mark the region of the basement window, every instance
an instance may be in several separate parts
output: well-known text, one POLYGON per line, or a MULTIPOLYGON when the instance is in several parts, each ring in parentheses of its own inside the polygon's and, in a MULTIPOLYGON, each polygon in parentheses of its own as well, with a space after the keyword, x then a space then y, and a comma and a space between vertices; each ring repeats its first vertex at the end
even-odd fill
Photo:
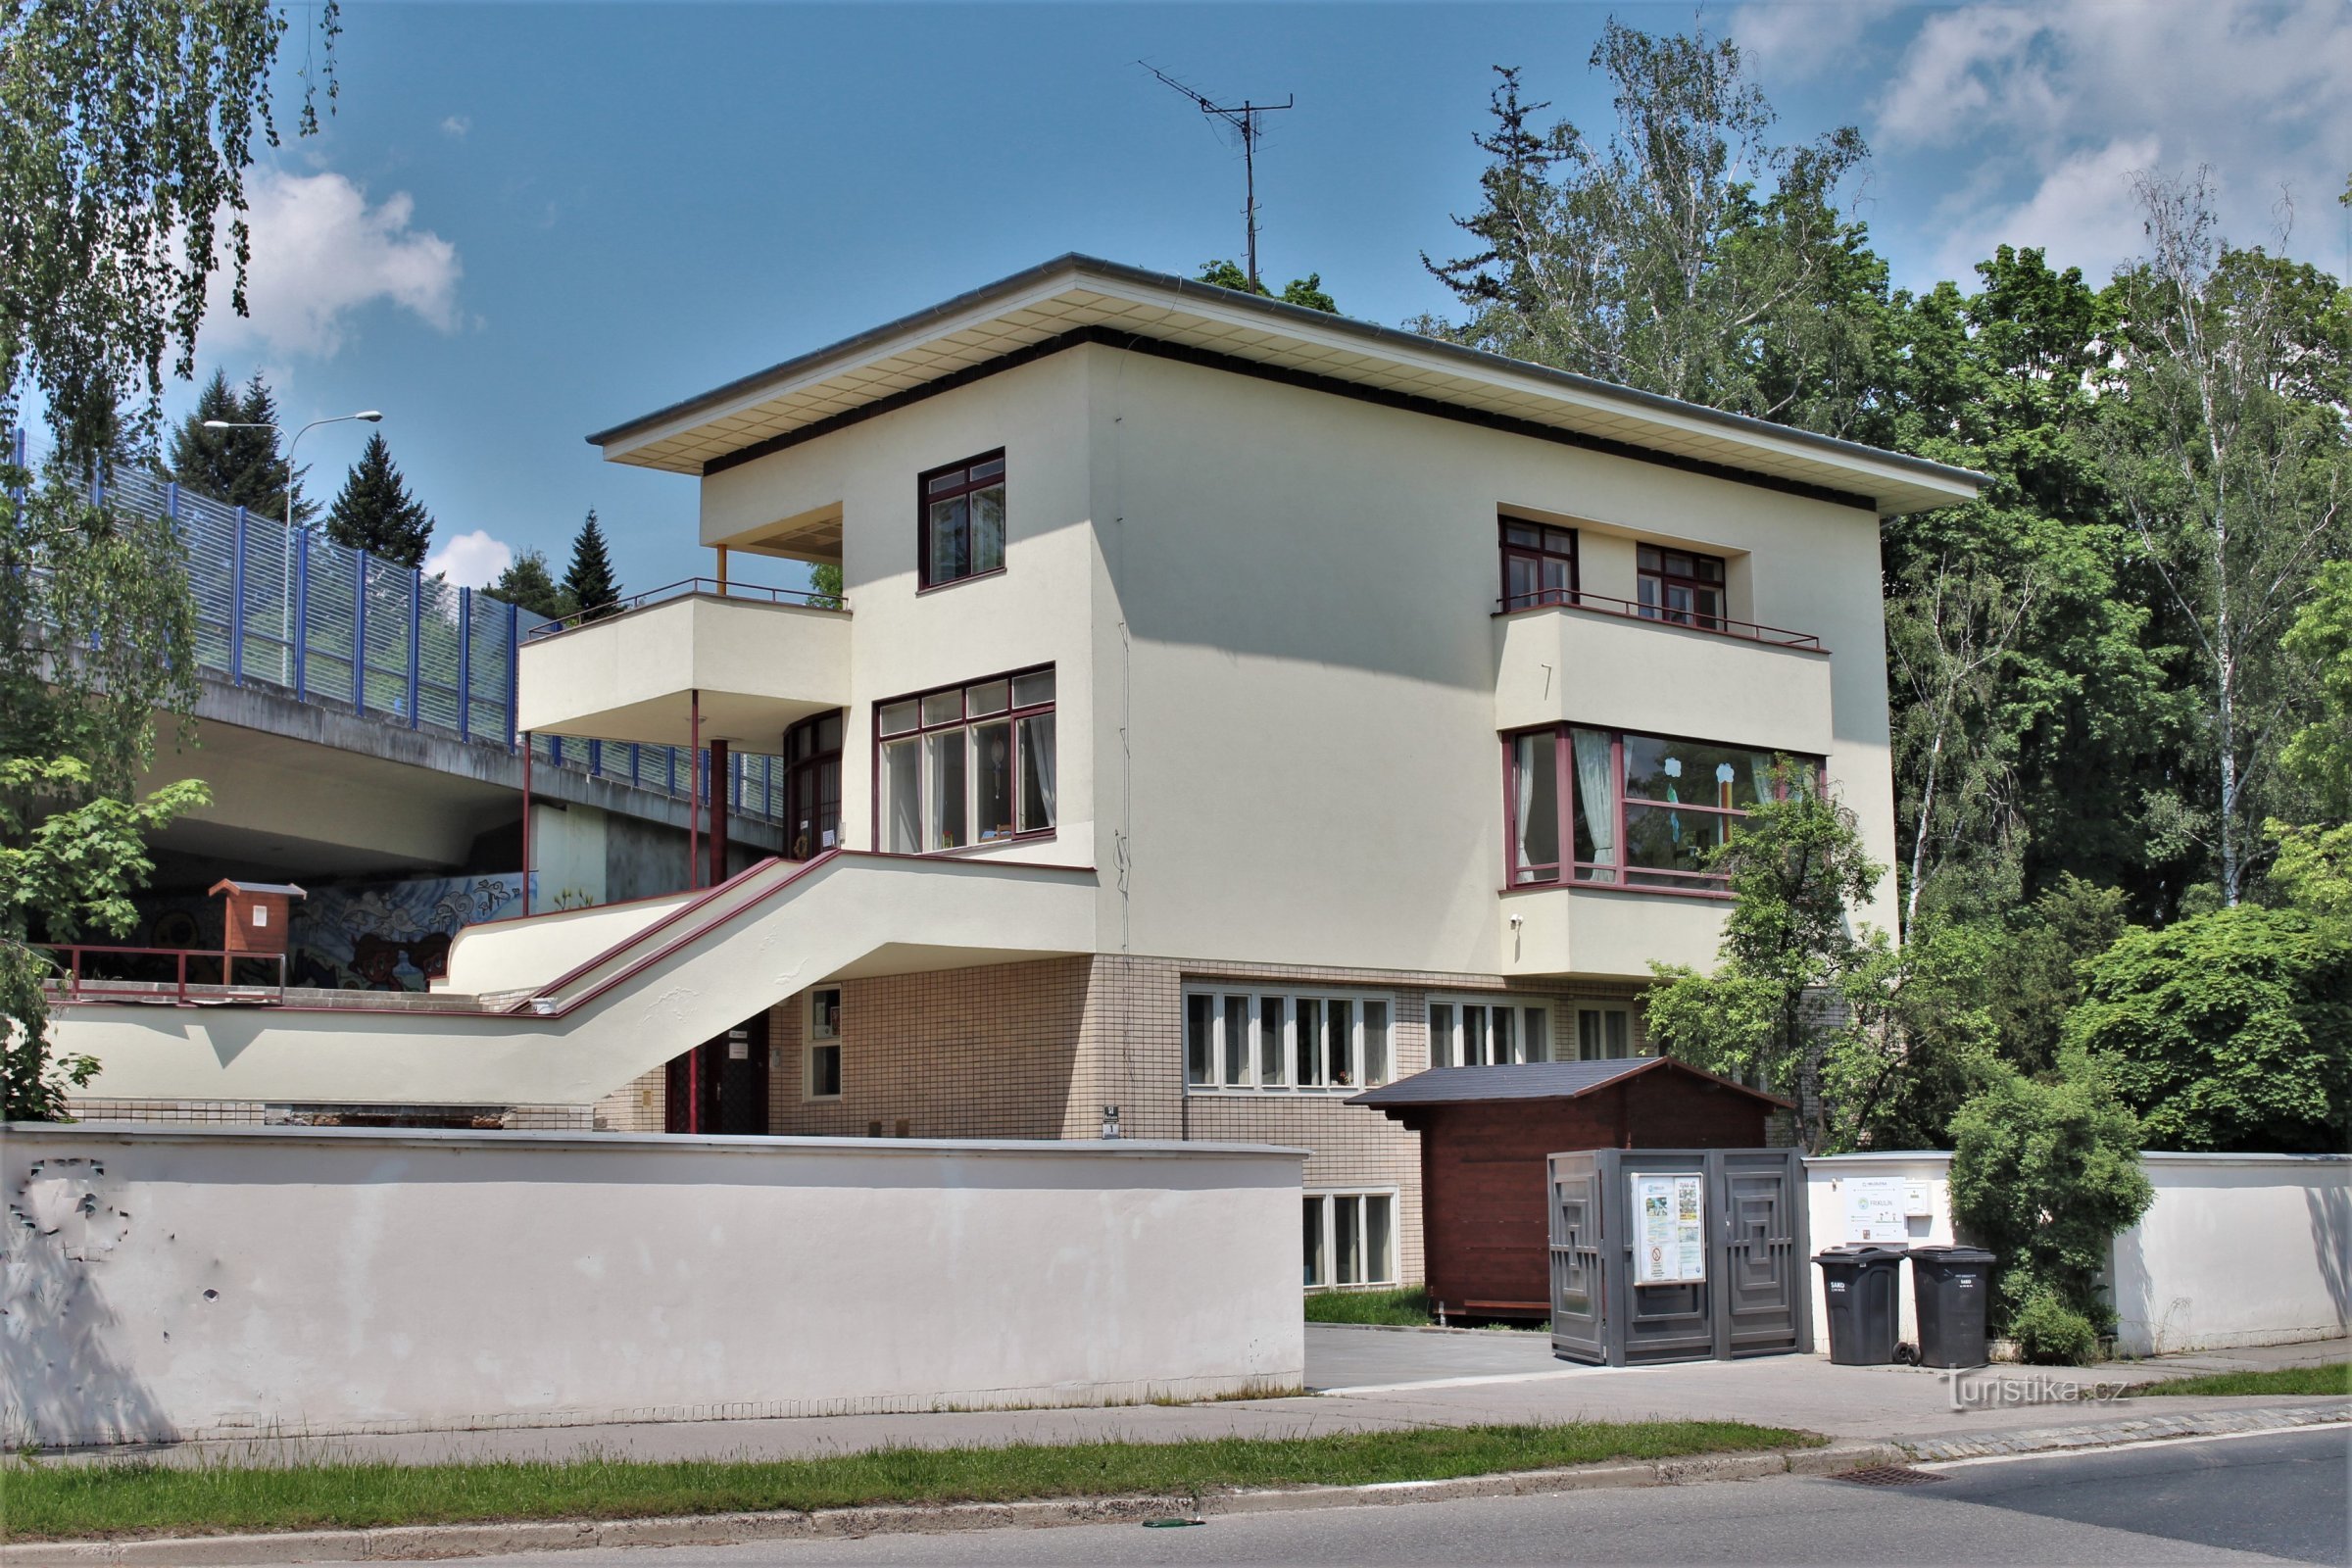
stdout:
POLYGON ((1392 1193, 1327 1193, 1306 1195, 1302 1201, 1302 1275, 1305 1288, 1393 1285, 1396 1282, 1396 1196, 1392 1193))
POLYGON ((1306 1094, 1350 1093, 1391 1080, 1393 1001, 1386 995, 1351 993, 1286 994, 1268 990, 1202 987, 1184 994, 1187 1092, 1306 1094))
POLYGON ((1548 1005, 1512 999, 1432 998, 1429 1004, 1430 1050, 1432 1066, 1477 1066, 1547 1061, 1551 1058, 1548 1005))

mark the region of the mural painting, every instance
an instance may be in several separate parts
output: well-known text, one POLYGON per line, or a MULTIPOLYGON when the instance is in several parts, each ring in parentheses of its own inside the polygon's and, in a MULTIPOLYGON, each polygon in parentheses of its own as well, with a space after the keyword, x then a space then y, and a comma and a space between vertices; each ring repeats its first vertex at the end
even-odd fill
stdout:
POLYGON ((313 891, 293 920, 290 985, 350 990, 426 990, 429 980, 445 974, 450 942, 463 926, 520 914, 522 884, 519 872, 319 888, 313 891))

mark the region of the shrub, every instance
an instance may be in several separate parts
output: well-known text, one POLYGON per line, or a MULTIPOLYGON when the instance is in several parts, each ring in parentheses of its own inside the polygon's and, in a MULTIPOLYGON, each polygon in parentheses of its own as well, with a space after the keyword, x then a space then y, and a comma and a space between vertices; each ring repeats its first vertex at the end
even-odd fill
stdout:
POLYGON ((2030 1363, 2043 1365, 2082 1365, 2096 1357, 2098 1333, 2089 1317, 2066 1305, 2055 1295, 2045 1291, 2034 1295, 2013 1314, 2009 1333, 2018 1341, 2023 1358, 2030 1363))
POLYGON ((2346 1147, 2352 1063, 2343 1042, 2352 1036, 2352 957, 2340 925, 2301 911, 2243 906, 2182 920, 2161 930, 2132 930, 2084 967, 2084 995, 2065 1022, 2068 1044, 2091 1053, 2140 1121, 2149 1146, 2168 1150, 2240 1152, 2332 1152, 2346 1147))
POLYGON ((2086 1057, 2072 1052, 2060 1062, 2064 1078, 2045 1084, 2009 1072, 1966 1102, 1954 1117, 1951 1197, 1956 1225, 1997 1255, 1991 1327, 2015 1331, 2029 1303, 2045 1295, 2102 1331, 2112 1326, 2113 1312, 2099 1298, 2098 1278, 2110 1263, 2113 1237, 2143 1214, 2154 1195, 2138 1164, 2138 1125, 2086 1057))

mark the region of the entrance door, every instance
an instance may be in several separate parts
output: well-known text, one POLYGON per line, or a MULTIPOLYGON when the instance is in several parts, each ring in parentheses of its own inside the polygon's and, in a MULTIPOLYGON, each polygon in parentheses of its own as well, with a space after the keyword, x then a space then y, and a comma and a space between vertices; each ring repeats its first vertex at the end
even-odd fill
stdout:
POLYGON ((768 1018, 764 1012, 669 1061, 665 1073, 665 1132, 732 1135, 764 1135, 768 1130, 768 1018))

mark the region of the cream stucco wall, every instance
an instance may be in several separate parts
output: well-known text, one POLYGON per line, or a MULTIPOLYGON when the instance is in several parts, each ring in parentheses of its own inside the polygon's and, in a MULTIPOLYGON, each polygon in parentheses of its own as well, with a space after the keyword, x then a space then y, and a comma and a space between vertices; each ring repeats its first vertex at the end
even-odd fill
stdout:
POLYGON ((1292 1389, 1303 1381, 1298 1241, 1302 1152, 1258 1146, 839 1140, 91 1126, 12 1128, 0 1164, 11 1220, 0 1243, 8 1351, 0 1360, 0 1442, 59 1444, 805 1415, 968 1406, 1086 1404, 1292 1389))
MULTIPOLYGON (((1633 599, 1635 537, 1690 544, 1730 558, 1734 614, 1819 635, 1830 656, 1756 648, 1672 629, 1556 612, 1519 618, 1563 651, 1553 716, 1620 722, 1673 735, 1795 747, 1818 743, 1875 858, 1891 864, 1894 844, 1883 662, 1877 520, 1870 512, 1237 375, 1102 348, 1086 350, 1101 558, 1097 761, 1104 775, 1099 856, 1124 834, 1133 952, 1273 961, 1476 970, 1509 958, 1498 712, 1521 699, 1498 688, 1496 514, 1506 509, 1576 520, 1586 530, 1587 589, 1633 599), (1726 685, 1762 709, 1742 717, 1726 703, 1726 685)), ((1564 895, 1597 931, 1648 926, 1705 960, 1713 940, 1657 896, 1581 890, 1564 895)), ((1863 918, 1891 923, 1891 880, 1863 918)))

